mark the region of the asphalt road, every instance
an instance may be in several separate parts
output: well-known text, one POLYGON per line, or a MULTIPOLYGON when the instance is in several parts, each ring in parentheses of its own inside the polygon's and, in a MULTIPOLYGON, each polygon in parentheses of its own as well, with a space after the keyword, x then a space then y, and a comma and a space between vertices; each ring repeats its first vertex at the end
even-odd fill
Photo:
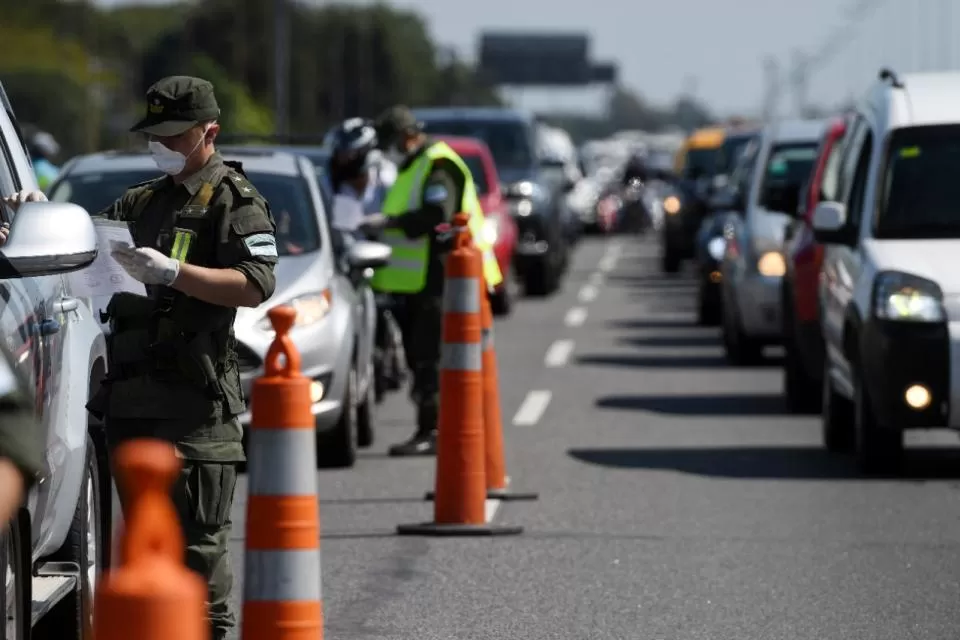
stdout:
MULTIPOLYGON (((493 521, 525 526, 521 536, 472 539, 397 538, 396 524, 429 520, 433 509, 421 497, 433 485, 434 459, 388 459, 385 447, 409 436, 413 414, 403 394, 389 398, 381 410, 377 445, 352 470, 319 472, 326 637, 335 640, 671 640, 676 638, 722 640, 955 640, 960 632, 960 456, 955 435, 936 432, 913 437, 909 466, 903 480, 858 479, 849 460, 824 453, 819 446, 819 419, 784 415, 776 352, 765 366, 737 370, 724 363, 716 329, 695 327, 691 279, 659 275, 654 243, 624 238, 587 240, 579 249, 563 290, 547 300, 526 300, 496 328, 509 473, 516 488, 539 491, 539 501, 499 504, 493 521)), ((246 496, 244 484, 236 500, 234 549, 239 600, 246 496)))

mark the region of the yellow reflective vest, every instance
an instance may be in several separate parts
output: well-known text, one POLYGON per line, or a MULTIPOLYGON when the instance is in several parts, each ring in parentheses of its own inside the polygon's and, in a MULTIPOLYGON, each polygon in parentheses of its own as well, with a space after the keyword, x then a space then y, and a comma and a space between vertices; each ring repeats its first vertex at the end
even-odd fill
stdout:
MULTIPOLYGON (((483 271, 487 286, 492 289, 503 281, 491 244, 483 237, 484 217, 471 172, 461 158, 445 142, 435 142, 423 152, 417 160, 400 172, 386 196, 381 212, 388 217, 395 217, 420 208, 422 203, 423 186, 436 160, 445 159, 455 164, 464 173, 465 183, 460 210, 469 214, 469 227, 476 245, 483 254, 483 271)), ((386 229, 382 235, 382 241, 393 249, 389 264, 376 270, 371 285, 378 291, 396 293, 416 293, 422 290, 426 282, 430 243, 429 236, 410 239, 400 229, 386 229)))

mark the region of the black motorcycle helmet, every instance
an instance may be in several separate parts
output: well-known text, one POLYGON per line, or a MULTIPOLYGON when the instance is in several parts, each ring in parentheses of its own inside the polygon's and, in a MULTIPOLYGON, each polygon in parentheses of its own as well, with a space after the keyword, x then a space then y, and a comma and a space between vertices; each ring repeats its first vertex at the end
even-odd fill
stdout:
POLYGON ((330 175, 336 189, 345 181, 354 179, 361 175, 367 169, 367 155, 377 148, 377 136, 375 128, 370 121, 360 118, 353 118, 343 122, 332 134, 332 151, 330 163, 330 175))

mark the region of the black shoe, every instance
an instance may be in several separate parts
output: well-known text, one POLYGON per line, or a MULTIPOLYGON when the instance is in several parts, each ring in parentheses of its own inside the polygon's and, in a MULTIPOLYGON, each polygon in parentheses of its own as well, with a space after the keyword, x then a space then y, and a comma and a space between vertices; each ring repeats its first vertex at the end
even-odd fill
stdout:
POLYGON ((406 442, 391 446, 388 453, 391 457, 431 456, 436 454, 436 436, 434 432, 427 434, 417 434, 412 438, 406 442))

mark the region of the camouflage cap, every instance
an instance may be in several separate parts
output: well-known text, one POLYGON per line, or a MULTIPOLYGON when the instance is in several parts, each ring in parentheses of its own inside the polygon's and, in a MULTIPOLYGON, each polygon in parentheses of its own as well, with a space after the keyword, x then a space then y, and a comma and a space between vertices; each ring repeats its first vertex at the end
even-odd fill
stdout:
POLYGON ((177 136, 199 123, 219 118, 220 110, 214 94, 213 85, 208 81, 198 78, 186 76, 172 76, 160 80, 151 86, 146 92, 146 113, 144 118, 131 128, 131 132, 139 132, 160 137, 177 136))
POLYGON ((375 125, 381 149, 395 142, 400 133, 422 130, 422 125, 409 108, 403 105, 396 105, 385 110, 375 121, 375 125))

